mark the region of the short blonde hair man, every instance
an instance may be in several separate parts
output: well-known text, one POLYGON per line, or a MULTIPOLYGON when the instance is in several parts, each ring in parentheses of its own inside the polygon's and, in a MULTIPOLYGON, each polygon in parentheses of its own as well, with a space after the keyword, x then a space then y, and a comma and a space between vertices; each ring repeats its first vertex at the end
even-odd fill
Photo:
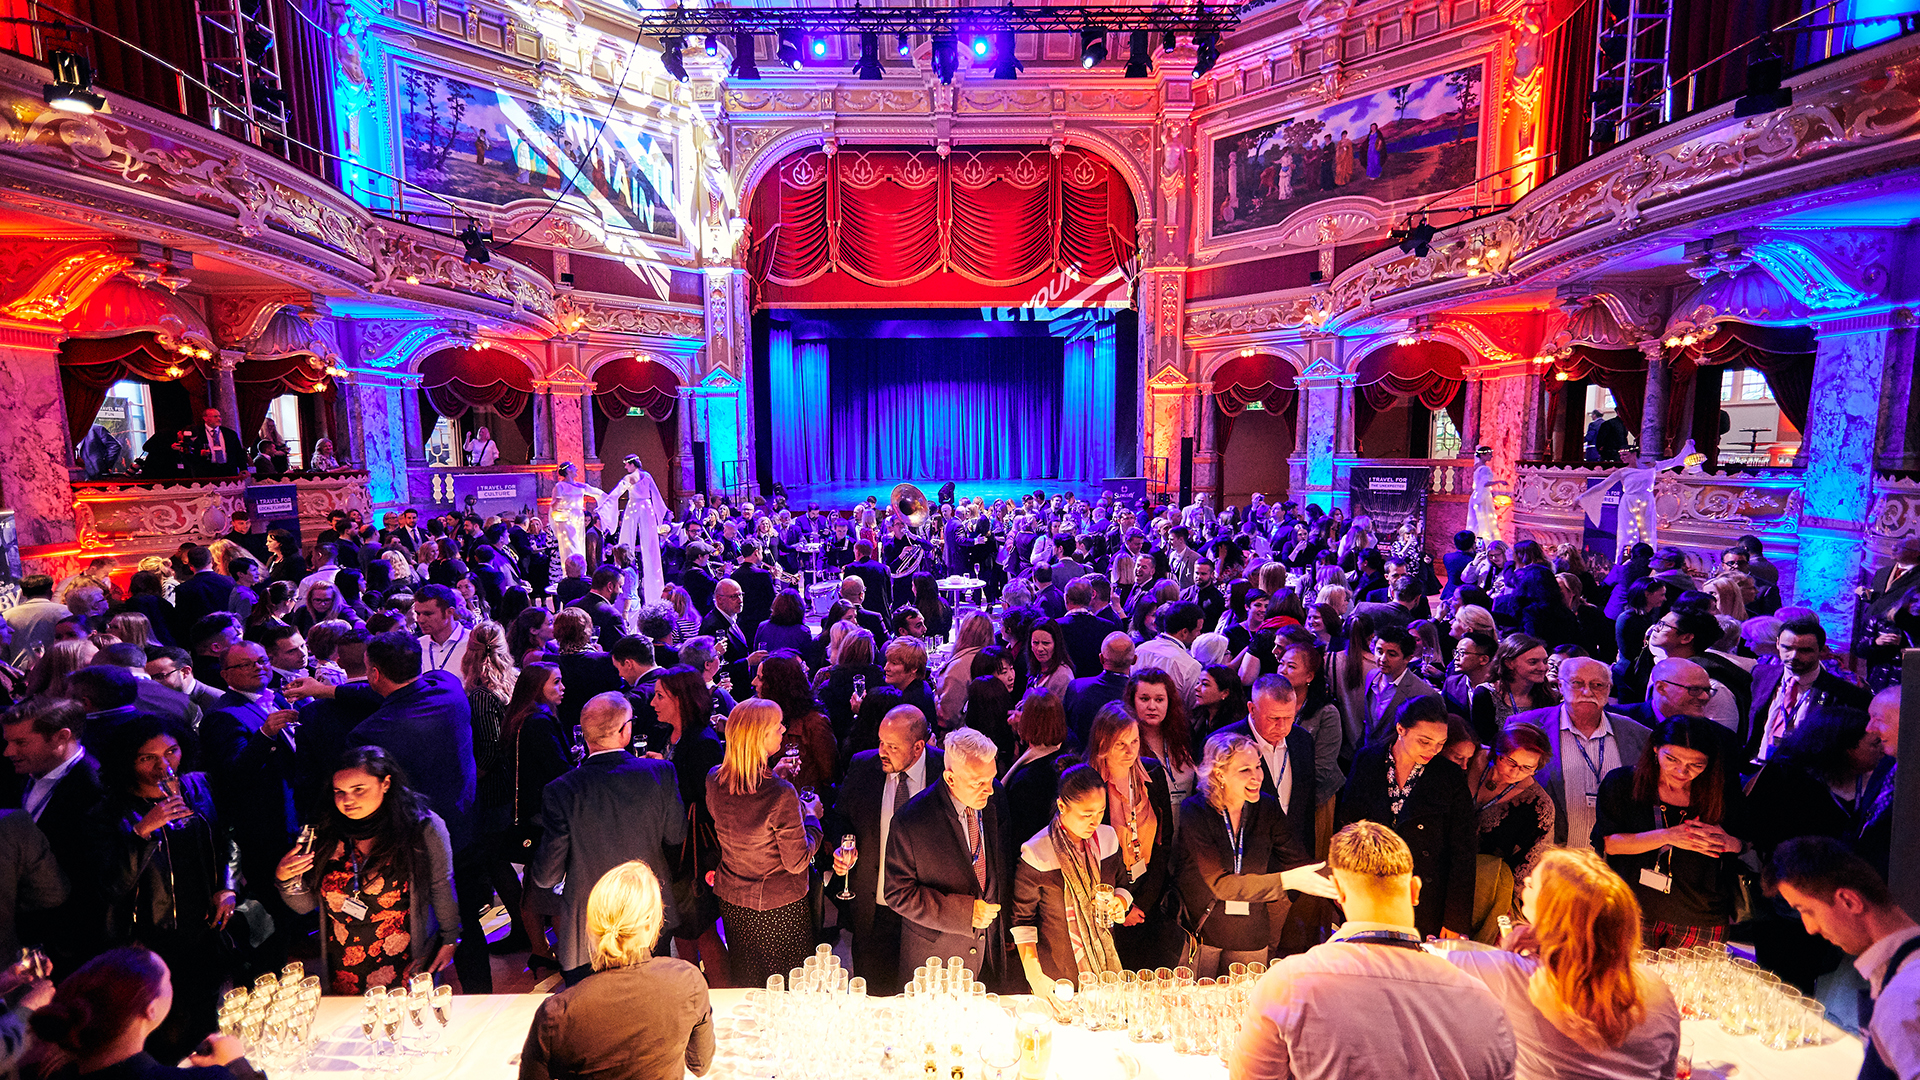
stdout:
POLYGON ((644 861, 632 860, 610 869, 592 888, 587 903, 587 925, 590 938, 594 943, 590 964, 595 972, 632 966, 651 958, 663 927, 663 904, 660 883, 644 861))
POLYGON ((1389 879, 1413 875, 1413 864, 1411 850, 1404 840, 1389 827, 1373 821, 1359 821, 1344 827, 1332 838, 1327 863, 1337 873, 1342 872, 1364 878, 1389 879))

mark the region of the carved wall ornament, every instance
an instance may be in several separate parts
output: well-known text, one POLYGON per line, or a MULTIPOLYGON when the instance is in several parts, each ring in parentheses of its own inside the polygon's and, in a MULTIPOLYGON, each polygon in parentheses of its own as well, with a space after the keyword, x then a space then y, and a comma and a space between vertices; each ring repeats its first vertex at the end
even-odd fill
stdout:
POLYGON ((966 90, 959 95, 959 111, 981 113, 1004 113, 1046 111, 1049 105, 1049 92, 1045 89, 1008 89, 966 90))
POLYGON ((838 106, 841 111, 864 113, 902 113, 925 112, 929 107, 929 98, 924 90, 876 89, 871 90, 863 89, 841 88, 838 92, 838 106))
POLYGON ((1074 112, 1108 112, 1137 114, 1150 111, 1156 102, 1156 93, 1151 90, 1128 90, 1107 89, 1103 90, 1069 90, 1067 94, 1067 110, 1074 112))
POLYGON ((729 88, 725 96, 725 105, 729 112, 811 112, 832 108, 832 90, 782 89, 741 89, 729 88))
POLYGON ((689 339, 704 339, 706 335, 705 321, 698 315, 645 309, 604 306, 592 300, 581 301, 577 296, 573 300, 574 310, 582 317, 584 329, 596 332, 614 332, 689 339))
POLYGON ((10 298, 0 311, 12 318, 28 321, 59 322, 79 307, 103 284, 132 265, 132 259, 103 247, 91 246, 58 257, 40 266, 39 271, 17 295, 10 298))

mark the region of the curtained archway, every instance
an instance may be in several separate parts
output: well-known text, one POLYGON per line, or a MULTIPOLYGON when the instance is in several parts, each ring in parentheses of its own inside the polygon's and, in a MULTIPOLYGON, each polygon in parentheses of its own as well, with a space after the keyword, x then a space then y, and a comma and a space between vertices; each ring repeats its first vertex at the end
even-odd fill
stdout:
POLYGON ((590 375, 596 387, 592 410, 595 454, 610 470, 610 479, 619 477, 618 460, 626 453, 638 453, 665 493, 671 494, 672 485, 662 462, 669 462, 678 446, 680 417, 677 409, 679 378, 669 365, 638 356, 618 358, 596 367, 590 375), (649 437, 658 443, 658 450, 644 441, 649 437), (630 413, 637 408, 643 415, 636 418, 630 413))
POLYGON ((1226 496, 1260 491, 1276 495, 1286 490, 1288 479, 1286 460, 1297 444, 1298 396, 1295 365, 1281 356, 1259 353, 1229 359, 1211 374, 1216 453, 1220 459, 1221 495, 1226 496), (1244 445, 1231 453, 1237 431, 1245 443, 1249 426, 1256 429, 1254 437, 1272 440, 1263 446, 1244 445))
POLYGON ((1463 373, 1469 358, 1454 345, 1438 341, 1423 341, 1408 345, 1388 344, 1368 353, 1357 366, 1354 394, 1354 431, 1357 445, 1364 447, 1365 436, 1381 413, 1404 404, 1416 403, 1430 410, 1445 408, 1457 429, 1464 425, 1463 373))
POLYGON ((532 400, 534 375, 518 357, 502 350, 482 347, 478 349, 458 348, 443 349, 426 357, 419 366, 423 435, 432 430, 438 417, 443 416, 456 421, 473 409, 488 409, 514 422, 530 447, 534 440, 532 400))

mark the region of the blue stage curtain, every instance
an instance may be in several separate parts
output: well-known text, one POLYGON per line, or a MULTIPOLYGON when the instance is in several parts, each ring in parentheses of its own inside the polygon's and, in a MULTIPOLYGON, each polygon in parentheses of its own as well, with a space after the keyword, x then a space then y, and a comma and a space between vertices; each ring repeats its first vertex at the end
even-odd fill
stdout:
POLYGON ((1064 342, 1050 338, 895 339, 829 341, 832 479, 837 480, 893 480, 1050 479, 1061 477, 1061 427, 1064 342))
POLYGON ((828 400, 828 355, 824 342, 794 342, 790 331, 777 329, 770 332, 768 356, 770 400, 775 420, 772 426, 774 479, 785 484, 812 484, 827 481, 831 477, 828 419, 822 410, 828 400))
POLYGON ((1115 413, 1115 340, 1112 322, 1103 320, 1088 333, 1066 342, 1063 374, 1060 479, 1094 481, 1112 475, 1115 413))

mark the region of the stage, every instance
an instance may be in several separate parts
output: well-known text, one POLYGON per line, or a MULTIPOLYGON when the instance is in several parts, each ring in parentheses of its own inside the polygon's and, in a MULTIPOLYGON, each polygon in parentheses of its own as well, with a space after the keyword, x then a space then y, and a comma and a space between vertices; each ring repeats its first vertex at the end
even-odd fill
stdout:
MULTIPOLYGON (((1098 497, 1101 487, 1099 483, 1037 479, 956 480, 956 500, 984 499, 989 506, 997 499, 1006 499, 1012 502, 1037 490, 1049 496, 1068 493, 1079 495, 1090 502, 1098 497)), ((870 496, 885 507, 893 489, 899 481, 857 481, 803 485, 786 484, 789 506, 797 511, 805 508, 808 502, 816 501, 827 511, 850 509, 870 496)), ((939 489, 947 481, 914 479, 909 481, 919 487, 931 501, 937 500, 939 489)))

